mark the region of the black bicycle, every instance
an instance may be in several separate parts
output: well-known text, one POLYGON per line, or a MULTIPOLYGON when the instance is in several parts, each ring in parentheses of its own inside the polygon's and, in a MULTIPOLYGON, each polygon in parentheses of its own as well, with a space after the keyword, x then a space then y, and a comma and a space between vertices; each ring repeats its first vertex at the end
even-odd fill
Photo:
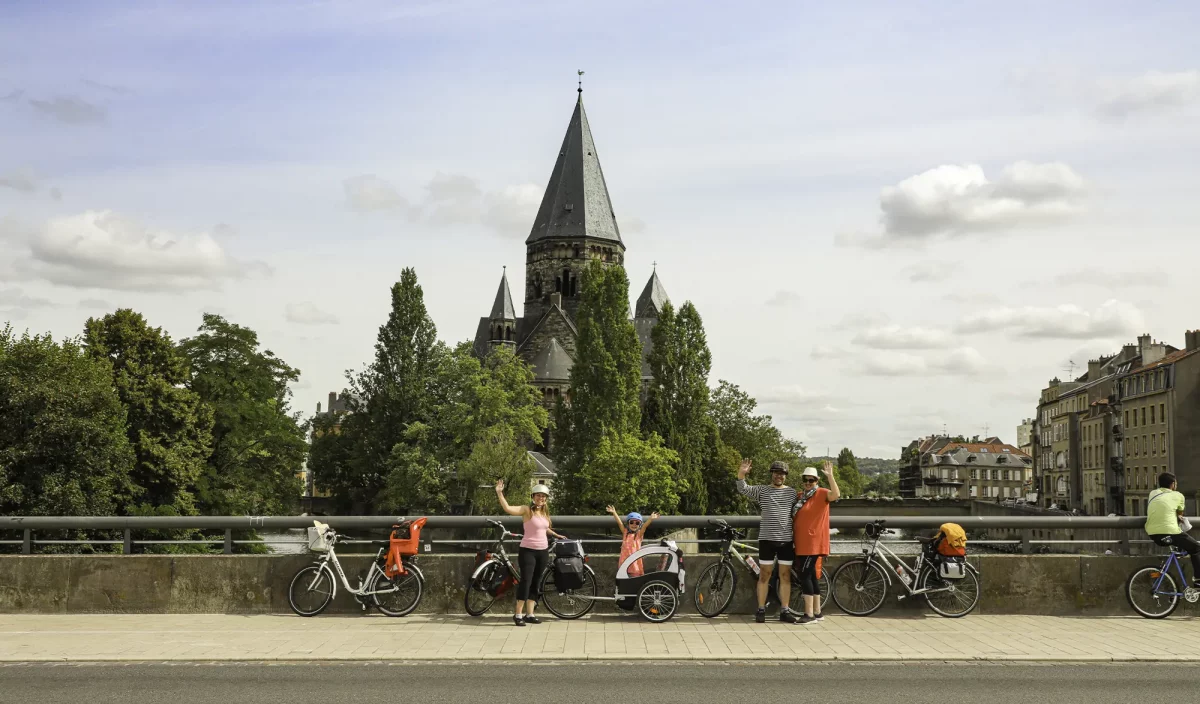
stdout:
MULTIPOLYGON (((518 566, 505 550, 504 541, 511 538, 518 539, 523 536, 508 531, 500 521, 491 520, 490 523, 500 530, 500 535, 490 547, 476 554, 475 567, 469 579, 464 599, 465 610, 472 616, 481 616, 488 611, 498 598, 509 592, 520 582, 521 576, 518 566)), ((553 567, 548 565, 541 579, 540 590, 542 594, 540 601, 557 618, 568 620, 580 618, 592 609, 596 592, 596 581, 594 572, 590 566, 584 565, 582 576, 583 584, 577 589, 558 590, 555 584, 553 567)), ((550 544, 550 555, 554 554, 555 541, 550 544)))
MULTIPOLYGON (((694 601, 697 611, 703 616, 712 618, 723 614, 731 603, 736 590, 737 574, 732 565, 736 563, 753 575, 756 581, 761 573, 761 567, 755 558, 747 554, 744 558, 737 548, 756 552, 756 547, 736 540, 744 537, 744 532, 733 528, 725 520, 715 519, 708 522, 717 528, 720 544, 721 559, 704 570, 701 574, 694 592, 694 601)), ((797 564, 791 566, 791 590, 790 605, 801 605, 803 596, 797 564)), ((828 570, 822 569, 819 584, 822 611, 828 602, 830 593, 828 570)), ((776 570, 771 579, 767 605, 780 602, 778 595, 778 574, 776 570)))

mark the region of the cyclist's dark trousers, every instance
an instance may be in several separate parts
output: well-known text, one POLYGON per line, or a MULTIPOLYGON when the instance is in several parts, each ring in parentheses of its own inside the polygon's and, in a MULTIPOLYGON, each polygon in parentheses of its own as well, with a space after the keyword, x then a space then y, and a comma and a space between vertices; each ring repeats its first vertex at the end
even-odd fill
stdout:
POLYGON ((521 577, 517 587, 516 600, 536 599, 541 596, 539 592, 540 583, 548 561, 548 549, 536 549, 520 547, 518 557, 518 566, 521 577))
POLYGON ((1151 535, 1152 541, 1161 546, 1168 546, 1173 545, 1178 549, 1186 552, 1189 556, 1193 571, 1193 580, 1200 580, 1200 544, 1188 534, 1181 533, 1175 535, 1163 534, 1151 535))
POLYGON ((796 555, 796 562, 798 566, 797 571, 799 575, 801 591, 803 595, 810 596, 819 596, 820 592, 817 574, 817 566, 821 556, 804 556, 796 555))

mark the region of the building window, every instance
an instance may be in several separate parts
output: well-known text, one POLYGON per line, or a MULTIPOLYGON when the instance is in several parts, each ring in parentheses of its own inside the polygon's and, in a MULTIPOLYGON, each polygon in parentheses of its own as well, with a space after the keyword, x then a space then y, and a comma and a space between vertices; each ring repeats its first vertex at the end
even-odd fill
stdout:
POLYGON ((1167 417, 1165 413, 1165 404, 1159 403, 1159 415, 1161 423, 1166 424, 1167 420, 1167 417))
POLYGON ((1140 423, 1142 426, 1146 425, 1146 408, 1142 406, 1140 416, 1140 423))
POLYGON ((1129 411, 1125 411, 1124 414, 1124 425, 1129 428, 1129 411))
POLYGON ((1161 433, 1161 451, 1165 457, 1167 453, 1167 433, 1161 433))
POLYGON ((973 480, 978 480, 978 469, 971 469, 970 472, 970 478, 973 480))
POLYGON ((1152 404, 1150 407, 1150 424, 1152 425, 1156 424, 1155 408, 1152 404))

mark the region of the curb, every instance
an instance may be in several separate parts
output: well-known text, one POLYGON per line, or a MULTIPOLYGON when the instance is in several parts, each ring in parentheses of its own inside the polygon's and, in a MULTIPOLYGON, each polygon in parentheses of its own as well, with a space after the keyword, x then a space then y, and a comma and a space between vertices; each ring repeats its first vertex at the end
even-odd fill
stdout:
POLYGON ((426 664, 500 662, 518 664, 538 664, 595 662, 599 663, 694 662, 762 663, 775 662, 890 664, 901 663, 965 663, 972 664, 1005 663, 1017 664, 1042 663, 1082 664, 1091 663, 1200 663, 1200 656, 1174 655, 1137 656, 1131 655, 1096 656, 1092 655, 1018 656, 964 656, 925 654, 911 656, 854 654, 850 655, 816 655, 806 656, 791 654, 756 656, 641 654, 598 654, 585 654, 549 656, 535 663, 516 654, 487 654, 468 656, 426 656, 414 659, 386 659, 356 656, 284 656, 158 658, 108 656, 80 658, 44 657, 0 658, 0 666, 30 664, 101 664, 132 663, 155 664, 296 663, 333 664, 356 663, 391 664, 426 664))

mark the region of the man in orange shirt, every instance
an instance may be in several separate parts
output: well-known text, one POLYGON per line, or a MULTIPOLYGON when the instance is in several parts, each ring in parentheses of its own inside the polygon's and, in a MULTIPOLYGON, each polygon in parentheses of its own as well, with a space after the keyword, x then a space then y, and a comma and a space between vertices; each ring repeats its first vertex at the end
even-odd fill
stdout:
POLYGON ((829 460, 824 460, 823 471, 829 483, 829 489, 819 487, 819 476, 815 467, 807 467, 802 473, 802 489, 798 494, 794 510, 793 541, 803 597, 804 613, 796 623, 803 625, 823 620, 820 610, 819 576, 823 560, 830 552, 830 504, 841 496, 834 474, 833 465, 829 460))

